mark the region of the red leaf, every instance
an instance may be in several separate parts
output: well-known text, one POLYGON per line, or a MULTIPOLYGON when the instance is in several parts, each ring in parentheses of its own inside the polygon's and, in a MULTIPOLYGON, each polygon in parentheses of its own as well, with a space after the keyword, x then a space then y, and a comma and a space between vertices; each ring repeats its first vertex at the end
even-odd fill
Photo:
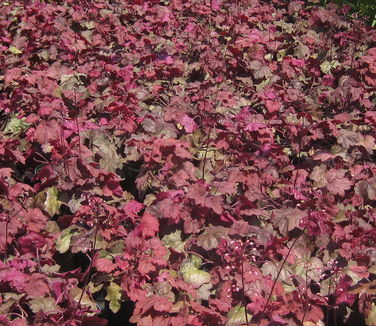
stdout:
POLYGON ((20 238, 18 242, 19 248, 21 252, 26 253, 32 253, 36 255, 36 251, 41 248, 45 246, 46 242, 45 238, 39 234, 34 232, 31 232, 26 235, 20 238))
POLYGON ((83 321, 82 322, 82 326, 106 326, 108 322, 108 321, 102 318, 96 317, 85 317, 83 321))
POLYGON ((223 201, 222 197, 218 196, 207 196, 207 193, 206 186, 201 183, 197 183, 188 187, 188 192, 187 197, 194 200, 196 204, 205 207, 212 209, 214 212, 218 214, 222 214, 223 210, 223 201))
POLYGON ((9 326, 11 325, 9 320, 8 319, 5 315, 0 315, 0 326, 9 326))
POLYGON ((139 213, 144 207, 144 205, 135 200, 131 200, 131 201, 124 205, 124 207, 122 211, 124 212, 125 216, 123 216, 123 219, 129 218, 130 219, 134 222, 138 216, 137 213, 139 213))
POLYGON ((140 223, 138 227, 138 231, 141 232, 142 236, 145 237, 153 237, 159 230, 159 222, 151 213, 147 212, 145 212, 142 217, 140 223))

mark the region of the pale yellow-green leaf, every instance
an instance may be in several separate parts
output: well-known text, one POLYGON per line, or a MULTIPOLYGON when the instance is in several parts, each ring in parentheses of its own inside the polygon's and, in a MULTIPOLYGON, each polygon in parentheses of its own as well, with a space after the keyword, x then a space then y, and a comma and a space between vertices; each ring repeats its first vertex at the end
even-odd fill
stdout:
POLYGON ((325 326, 325 324, 321 321, 319 321, 316 323, 309 321, 307 321, 303 323, 303 326, 325 326))
POLYGON ((192 268, 197 269, 199 269, 202 265, 202 259, 198 256, 194 254, 193 254, 183 262, 180 269, 180 272, 183 273, 192 269, 192 268))
POLYGON ((210 283, 206 283, 204 284, 198 288, 197 293, 197 298, 201 300, 209 300, 210 295, 215 291, 211 291, 211 290, 213 287, 214 286, 210 283))
MULTIPOLYGON (((263 275, 268 276, 266 275, 271 275, 272 279, 276 279, 277 276, 281 267, 281 263, 278 262, 268 261, 261 267, 261 272, 262 270, 263 275)), ((281 271, 279 277, 281 280, 289 284, 290 284, 290 277, 292 273, 290 267, 285 265, 281 271)))
MULTIPOLYGON (((144 198, 143 204, 148 207, 155 201, 156 197, 154 194, 148 194, 147 196, 146 194, 145 200, 144 198)), ((132 199, 134 198, 129 192, 128 194, 133 197, 132 198, 132 199)))
POLYGON ((103 287, 103 283, 99 284, 96 287, 93 282, 90 282, 88 285, 88 287, 91 294, 92 292, 92 294, 97 292, 101 290, 103 287))
MULTIPOLYGON (((226 326, 240 326, 246 323, 247 321, 245 309, 243 306, 238 305, 229 311, 227 315, 228 321, 227 319, 226 326)), ((250 321, 252 317, 253 316, 247 313, 248 321, 250 321)))
POLYGON ((44 229, 46 231, 49 233, 56 233, 60 231, 60 229, 58 223, 55 221, 47 221, 46 225, 44 229))
POLYGON ((261 91, 270 81, 270 79, 265 79, 267 80, 264 80, 260 83, 255 85, 256 87, 256 91, 261 91))
POLYGON ((57 273, 61 270, 61 266, 57 264, 51 265, 45 264, 41 266, 41 271, 44 273, 49 274, 53 273, 57 273))
POLYGON ((341 64, 337 61, 332 61, 324 60, 320 65, 320 69, 321 69, 323 73, 327 74, 330 73, 330 72, 332 68, 336 68, 336 67, 341 64))
POLYGON ((92 43, 92 32, 91 30, 87 30, 82 32, 81 33, 81 34, 86 40, 87 41, 90 43, 92 43))
POLYGON ((205 232, 200 235, 197 239, 197 245, 202 247, 203 248, 207 251, 217 248, 218 245, 221 240, 222 239, 226 237, 229 230, 221 226, 209 226, 205 228, 205 232))
POLYGON ((287 50, 283 49, 281 51, 280 49, 277 53, 277 60, 278 62, 282 61, 285 56, 286 56, 287 50))
POLYGON ((9 121, 3 131, 4 134, 7 135, 15 136, 21 133, 27 129, 30 125, 31 124, 26 123, 24 118, 20 119, 15 116, 13 116, 9 121))
POLYGON ((0 306, 0 314, 6 314, 12 310, 12 307, 14 307, 14 305, 17 305, 24 295, 23 293, 19 294, 14 293, 10 292, 6 292, 2 291, 3 301, 1 305, 0 306))
POLYGON ((68 229, 63 230, 56 242, 55 246, 57 250, 61 253, 64 253, 68 251, 70 246, 72 236, 76 233, 72 232, 70 231, 72 231, 71 227, 67 228, 68 229))
POLYGON ((303 279, 306 278, 309 280, 312 280, 316 282, 319 282, 322 275, 323 269, 324 271, 324 266, 321 260, 315 257, 307 257, 305 256, 297 260, 294 266, 294 270, 295 274, 301 276, 303 279))
POLYGON ((48 51, 44 50, 43 50, 37 55, 40 57, 45 60, 48 60, 49 59, 49 55, 48 51))
POLYGON ((112 283, 111 281, 111 283, 106 289, 107 294, 105 298, 105 299, 109 301, 109 307, 111 310, 111 311, 115 313, 119 311, 121 306, 120 300, 121 298, 121 294, 122 288, 118 285, 116 283, 112 283))
POLYGON ((357 284, 361 279, 362 281, 363 277, 358 276, 358 274, 354 272, 349 268, 353 266, 358 266, 356 262, 352 260, 351 259, 348 263, 348 264, 344 271, 346 275, 350 276, 353 281, 354 284, 357 284))
POLYGON ((191 260, 194 266, 199 269, 202 265, 202 258, 200 256, 193 254, 191 256, 191 260))
POLYGON ((13 46, 10 46, 8 50, 13 54, 20 54, 23 52, 17 48, 13 46))
POLYGON ((86 22, 82 22, 81 25, 82 26, 88 29, 94 29, 95 27, 95 23, 92 21, 84 21, 86 22))
POLYGON ((90 297, 86 291, 83 295, 82 293, 82 289, 78 287, 75 287, 70 290, 70 294, 72 297, 74 301, 79 302, 79 300, 81 304, 93 310, 95 310, 97 309, 97 305, 96 304, 90 297), (82 295, 82 299, 81 297, 82 295), (80 300, 81 298, 81 302, 80 300))
POLYGON ((369 269, 368 268, 369 273, 376 274, 376 264, 372 264, 369 269))
POLYGON ((208 283, 211 281, 211 277, 209 273, 192 267, 191 269, 187 270, 183 273, 182 274, 184 281, 192 285, 196 288, 198 288, 203 285, 203 284, 208 283))
POLYGON ((164 236, 162 239, 162 241, 166 247, 172 248, 176 251, 180 253, 182 253, 184 250, 184 246, 185 244, 186 243, 181 240, 181 230, 178 230, 174 232, 164 236))
POLYGON ((36 298, 29 301, 29 306, 34 313, 37 313, 41 311, 45 314, 50 314, 57 313, 60 311, 60 307, 56 305, 55 299, 51 298, 36 298))
POLYGON ((52 93, 53 96, 59 98, 63 97, 62 96, 62 90, 60 86, 59 86, 57 87, 56 87, 52 93))
POLYGON ((115 143, 115 139, 110 137, 103 133, 103 130, 99 129, 100 130, 90 130, 83 134, 89 141, 91 145, 91 150, 96 154, 100 155, 99 163, 101 167, 107 171, 115 173, 117 169, 121 169, 123 165, 123 160, 117 152, 117 146, 115 143))
POLYGON ((51 187, 46 189, 46 199, 44 203, 45 207, 45 210, 52 216, 60 213, 60 207, 62 203, 62 202, 58 200, 58 189, 55 187, 51 187))

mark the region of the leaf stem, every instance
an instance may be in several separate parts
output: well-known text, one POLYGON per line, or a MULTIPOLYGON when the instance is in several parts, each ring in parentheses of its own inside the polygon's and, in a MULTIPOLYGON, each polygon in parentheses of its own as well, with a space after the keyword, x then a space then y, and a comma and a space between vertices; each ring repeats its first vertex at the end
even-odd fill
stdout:
POLYGON ((4 261, 3 260, 4 264, 8 259, 8 244, 9 226, 10 220, 15 216, 19 214, 23 207, 21 207, 16 213, 12 215, 7 217, 6 219, 5 232, 5 246, 4 261))
POLYGON ((242 303, 244 307, 245 317, 246 321, 246 325, 248 326, 249 324, 248 316, 247 311, 247 307, 245 294, 245 290, 244 273, 244 263, 242 258, 241 263, 241 273, 242 291, 242 303))
MULTIPOLYGON (((85 278, 84 283, 80 297, 78 301, 76 311, 80 305, 87 287, 90 280, 91 275, 91 271, 93 267, 93 265, 94 257, 92 257, 90 261, 89 267, 87 269, 85 278)), ((92 250, 91 250, 93 254, 94 255, 96 248, 96 244, 98 232, 98 223, 99 215, 98 208, 97 206, 96 211, 95 225, 94 234, 94 238, 92 250)))
MULTIPOLYGON (((304 232, 304 229, 303 232, 296 238, 295 238, 286 255, 274 281, 270 292, 268 297, 261 314, 261 317, 264 315, 269 305, 274 290, 280 275, 285 264, 292 250, 292 249, 297 241, 304 232)), ((260 318, 257 324, 257 326, 259 326, 261 322, 261 318, 260 318)))

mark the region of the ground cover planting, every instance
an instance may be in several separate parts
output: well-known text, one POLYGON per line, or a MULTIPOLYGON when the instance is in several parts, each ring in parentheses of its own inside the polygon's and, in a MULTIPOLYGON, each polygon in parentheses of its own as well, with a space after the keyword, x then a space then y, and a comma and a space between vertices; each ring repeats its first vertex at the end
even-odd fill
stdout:
POLYGON ((375 152, 376 30, 349 16, 347 7, 319 7, 315 2, 243 0, 15 1, 0 2, 0 326, 44 325, 111 326, 110 317, 122 310, 130 315, 121 325, 159 326, 324 325, 376 325, 376 226, 376 159, 375 152))

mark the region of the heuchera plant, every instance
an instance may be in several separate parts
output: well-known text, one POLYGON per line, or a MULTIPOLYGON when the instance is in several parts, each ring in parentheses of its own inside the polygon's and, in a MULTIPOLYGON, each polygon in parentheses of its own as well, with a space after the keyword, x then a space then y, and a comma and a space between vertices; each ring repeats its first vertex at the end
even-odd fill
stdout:
POLYGON ((375 284, 376 266, 376 179, 375 150, 376 32, 359 21, 349 21, 337 7, 322 8, 303 1, 262 0, 135 0, 119 1, 103 0, 25 1, 13 0, 0 3, 0 107, 3 121, 0 141, 0 324, 9 326, 38 325, 107 325, 107 321, 100 314, 104 304, 115 313, 129 299, 136 304, 130 321, 140 326, 269 325, 328 325, 347 318, 356 308, 369 326, 376 325, 375 284))

